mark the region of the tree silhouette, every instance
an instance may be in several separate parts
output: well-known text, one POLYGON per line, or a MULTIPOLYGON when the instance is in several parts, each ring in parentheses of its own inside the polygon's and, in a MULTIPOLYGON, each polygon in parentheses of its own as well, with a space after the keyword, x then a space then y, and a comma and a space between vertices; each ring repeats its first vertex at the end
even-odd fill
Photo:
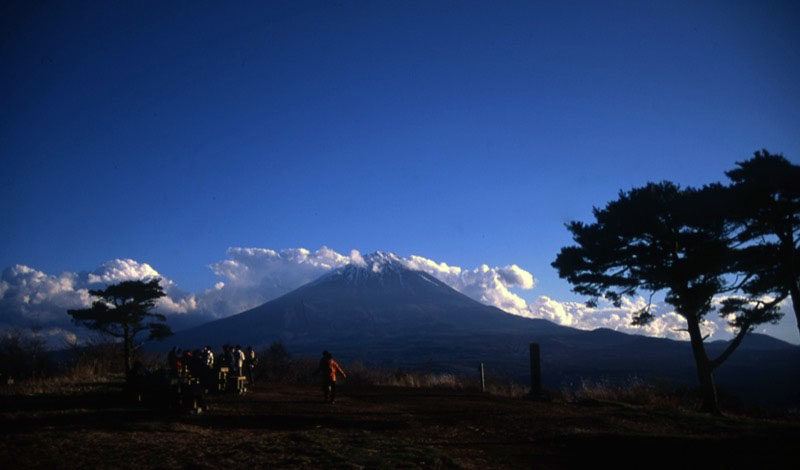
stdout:
POLYGON ((733 216, 741 226, 737 237, 742 246, 738 269, 747 277, 742 289, 749 299, 737 299, 738 302, 766 302, 777 304, 790 296, 800 333, 800 166, 793 164, 779 154, 771 154, 766 150, 754 152, 754 158, 736 163, 738 167, 725 173, 732 182, 731 188, 735 202, 733 216))
POLYGON ((137 335, 145 330, 149 332, 148 339, 162 339, 172 334, 170 327, 165 322, 166 316, 151 311, 158 299, 165 296, 157 278, 147 282, 138 280, 121 282, 110 286, 103 290, 90 290, 90 294, 100 298, 93 303, 91 308, 67 310, 75 323, 107 334, 113 337, 122 339, 124 351, 124 364, 127 377, 131 369, 131 353, 140 346, 142 342, 134 342, 137 335))
MULTIPOLYGON (((651 300, 657 292, 664 292, 665 299, 686 322, 703 400, 703 410, 714 413, 719 412, 712 371, 727 359, 753 325, 773 320, 777 314, 774 308, 755 305, 730 305, 722 314, 735 314, 730 324, 739 329, 735 338, 720 356, 712 360, 707 356, 700 327, 705 315, 713 311, 713 296, 736 289, 730 280, 735 258, 733 233, 735 227, 725 215, 727 192, 721 185, 706 186, 702 189, 682 189, 670 182, 662 182, 620 193, 617 200, 608 203, 604 209, 593 208, 595 222, 590 224, 574 221, 566 224, 578 246, 563 247, 552 265, 573 285, 573 291, 590 297, 587 305, 596 306, 598 298, 603 297, 619 307, 624 296, 634 297, 640 291, 649 292, 651 300)), ((634 314, 633 325, 645 325, 655 318, 649 305, 634 314)))

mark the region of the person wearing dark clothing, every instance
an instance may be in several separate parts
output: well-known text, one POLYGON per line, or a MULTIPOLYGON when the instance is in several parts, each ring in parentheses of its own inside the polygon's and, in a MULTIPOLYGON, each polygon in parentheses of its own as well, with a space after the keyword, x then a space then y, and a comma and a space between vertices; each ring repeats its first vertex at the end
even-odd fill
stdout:
POLYGON ((229 368, 229 373, 233 375, 234 370, 233 357, 233 350, 231 346, 226 343, 223 347, 223 353, 221 357, 221 365, 229 368))
POLYGON ((178 358, 177 347, 173 345, 173 348, 169 351, 167 359, 168 367, 173 376, 177 376, 179 367, 178 366, 178 358))
POLYGON ((257 359, 255 351, 252 346, 248 346, 245 355, 245 371, 247 378, 248 382, 251 386, 254 385, 254 381, 253 372, 257 362, 257 359))
POLYGON ((141 361, 135 361, 128 375, 127 379, 126 387, 136 402, 141 402, 148 378, 150 374, 148 370, 143 365, 141 361))
POLYGON ((323 351, 319 364, 317 372, 321 374, 322 378, 321 383, 324 395, 325 402, 335 403, 336 393, 337 372, 346 378, 346 375, 339 365, 333 358, 330 352, 326 351, 323 351))

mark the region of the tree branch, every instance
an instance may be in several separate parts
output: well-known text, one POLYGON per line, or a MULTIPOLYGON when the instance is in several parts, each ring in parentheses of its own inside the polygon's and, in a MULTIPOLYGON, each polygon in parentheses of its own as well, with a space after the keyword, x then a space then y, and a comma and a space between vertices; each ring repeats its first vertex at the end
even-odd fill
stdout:
POLYGON ((747 323, 742 326, 734 339, 730 342, 725 350, 721 353, 719 357, 709 362, 710 367, 713 370, 723 363, 733 352, 737 348, 751 328, 753 326, 749 323, 747 323))

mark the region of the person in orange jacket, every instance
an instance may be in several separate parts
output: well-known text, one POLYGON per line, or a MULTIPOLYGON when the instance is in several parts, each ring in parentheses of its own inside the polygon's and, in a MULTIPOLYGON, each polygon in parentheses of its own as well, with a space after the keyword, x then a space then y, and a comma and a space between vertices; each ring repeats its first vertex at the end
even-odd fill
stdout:
POLYGON ((326 351, 323 351, 317 372, 322 374, 322 386, 325 399, 325 402, 335 403, 337 371, 344 377, 346 377, 346 375, 339 365, 333 358, 330 352, 326 351))

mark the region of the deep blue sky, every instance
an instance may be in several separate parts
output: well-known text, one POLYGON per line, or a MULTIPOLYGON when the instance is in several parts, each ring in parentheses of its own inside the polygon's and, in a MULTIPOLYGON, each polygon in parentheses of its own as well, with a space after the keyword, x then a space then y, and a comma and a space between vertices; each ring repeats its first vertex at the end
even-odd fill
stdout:
POLYGON ((0 195, 5 204, 0 240, 0 268, 19 262, 50 273, 91 269, 107 259, 127 257, 148 263, 187 290, 209 287, 215 278, 206 265, 223 258, 228 246, 332 248, 340 252, 386 250, 403 255, 417 254, 461 266, 518 264, 540 280, 533 294, 569 299, 569 285, 549 266, 561 246, 571 243, 563 222, 589 218, 592 205, 603 205, 621 190, 664 179, 691 186, 724 179, 723 172, 764 146, 797 162, 800 154, 800 2, 597 1, 575 2, 329 2, 92 2, 21 2, 0 9, 0 108, 0 195))

